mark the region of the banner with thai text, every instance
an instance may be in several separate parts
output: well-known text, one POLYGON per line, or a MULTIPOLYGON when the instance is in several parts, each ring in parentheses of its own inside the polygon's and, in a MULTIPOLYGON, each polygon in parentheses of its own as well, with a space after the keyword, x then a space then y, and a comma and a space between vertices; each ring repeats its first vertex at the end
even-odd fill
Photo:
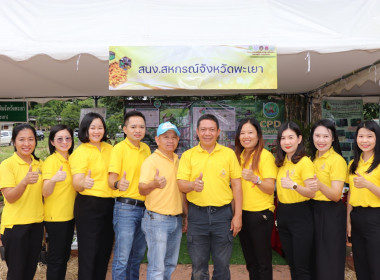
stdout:
POLYGON ((0 101, 0 122, 27 122, 28 120, 28 109, 27 102, 21 101, 23 102, 15 101, 5 101, 7 102, 0 101))
POLYGON ((277 52, 275 46, 263 45, 249 45, 245 46, 113 46, 109 47, 109 90, 153 90, 190 89, 194 90, 201 89, 277 89, 277 52))

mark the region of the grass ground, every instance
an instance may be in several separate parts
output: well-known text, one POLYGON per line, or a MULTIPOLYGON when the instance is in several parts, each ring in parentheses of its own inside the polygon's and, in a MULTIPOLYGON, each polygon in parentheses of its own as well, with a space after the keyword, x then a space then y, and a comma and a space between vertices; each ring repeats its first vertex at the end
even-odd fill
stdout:
MULTIPOLYGON (((245 265, 245 261, 243 255, 239 239, 237 236, 236 238, 234 238, 233 246, 233 250, 230 262, 230 264, 241 264, 245 265)), ((186 234, 183 234, 181 242, 180 252, 179 255, 178 264, 190 264, 191 260, 187 250, 186 241, 186 234)), ((277 265, 286 265, 287 263, 285 259, 275 251, 272 251, 272 264, 277 265)), ((210 264, 212 264, 212 261, 210 261, 210 264)))
MULTIPOLYGON (((239 239, 235 238, 234 240, 233 249, 231 260, 231 264, 246 264, 243 256, 241 247, 239 239)), ((49 155, 48 144, 48 134, 45 134, 45 139, 41 141, 38 141, 37 147, 35 152, 36 156, 44 160, 49 155)), ((186 235, 184 234, 181 241, 181 245, 179 258, 178 263, 181 264, 190 264, 191 262, 187 249, 186 244, 186 235)), ((2 146, 0 149, 0 162, 9 157, 14 153, 14 146, 2 146)), ((273 250, 272 257, 272 263, 282 265, 287 264, 284 258, 274 251, 273 250)), ((75 137, 75 146, 77 146, 78 139, 75 137)), ((119 141, 122 139, 118 139, 119 141)))

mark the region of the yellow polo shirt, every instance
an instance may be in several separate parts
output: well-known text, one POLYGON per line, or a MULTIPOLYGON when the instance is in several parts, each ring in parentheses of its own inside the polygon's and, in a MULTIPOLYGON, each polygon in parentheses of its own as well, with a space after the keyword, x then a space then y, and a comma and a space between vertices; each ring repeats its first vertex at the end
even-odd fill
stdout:
POLYGON ((214 149, 210 154, 205 150, 201 148, 200 144, 184 152, 180 160, 177 176, 177 179, 192 181, 199 177, 200 173, 203 173, 204 189, 200 192, 192 191, 187 194, 187 199, 192 203, 199 206, 214 206, 219 207, 231 203, 233 196, 232 190, 230 186, 230 179, 241 179, 241 169, 235 153, 232 149, 226 147, 217 143, 214 149))
POLYGON ((94 186, 90 189, 86 189, 79 194, 86 195, 106 198, 109 197, 113 197, 113 193, 111 189, 108 184, 108 170, 110 158, 112 147, 109 143, 101 142, 101 151, 95 146, 89 143, 82 143, 77 147, 69 158, 69 162, 71 169, 71 175, 80 174, 85 174, 86 177, 90 169, 91 171, 91 176, 94 180, 94 186))
POLYGON ((53 193, 49 196, 44 198, 44 221, 51 222, 59 222, 72 220, 74 217, 74 204, 76 193, 72 184, 72 178, 70 166, 69 161, 64 158, 59 152, 55 152, 46 159, 42 167, 42 180, 50 180, 57 172, 62 165, 63 169, 61 170, 66 172, 66 177, 64 181, 56 183, 54 189, 53 193))
MULTIPOLYGON (((328 187, 331 188, 331 181, 340 181, 344 182, 346 178, 347 170, 347 166, 346 162, 342 156, 335 152, 333 148, 330 148, 327 152, 320 157, 316 157, 313 162, 315 167, 315 171, 318 179, 320 181, 328 187)), ((315 195, 314 200, 325 201, 330 201, 321 191, 317 191, 315 195)))
MULTIPOLYGON (((43 221, 42 181, 42 176, 39 176, 38 181, 34 184, 27 185, 23 194, 16 202, 9 203, 4 196, 5 205, 2 213, 0 233, 4 233, 5 228, 11 228, 15 225, 21 225, 35 223, 39 223, 43 221)), ((12 188, 17 186, 24 178, 29 171, 29 164, 22 160, 15 152, 12 156, 2 162, 0 166, 0 188, 12 188)), ((32 165, 32 170, 41 173, 42 161, 38 161, 33 158, 32 165)))
POLYGON ((144 161, 141 167, 141 171, 140 182, 147 184, 153 181, 156 174, 156 170, 159 169, 159 176, 162 176, 166 178, 167 183, 165 187, 161 189, 157 188, 147 195, 145 202, 146 209, 163 215, 177 215, 182 213, 182 194, 179 190, 176 177, 179 162, 177 154, 174 154, 174 160, 172 160, 157 149, 157 150, 144 161))
MULTIPOLYGON (((273 212, 275 208, 274 203, 274 194, 270 195, 263 192, 256 186, 253 183, 242 178, 243 202, 242 209, 246 211, 262 211, 268 209, 273 212)), ((278 167, 275 164, 275 158, 270 152, 265 149, 263 149, 260 156, 259 169, 258 173, 253 173, 257 176, 262 180, 266 178, 276 179, 278 167)), ((248 168, 252 163, 254 153, 252 153, 247 164, 245 164, 243 155, 244 151, 240 155, 242 169, 243 168, 248 168)))
POLYGON ((143 162, 151 153, 150 149, 148 145, 140 141, 140 146, 139 148, 134 145, 127 138, 113 147, 111 154, 111 158, 109 167, 108 172, 112 172, 118 174, 118 181, 122 178, 125 170, 126 172, 126 178, 130 183, 128 189, 125 191, 114 190, 113 192, 115 197, 126 197, 143 201, 145 200, 145 196, 140 195, 138 188, 141 166, 143 162))
POLYGON ((304 156, 299 162, 295 164, 288 160, 286 155, 283 165, 279 168, 277 178, 276 184, 277 188, 277 194, 280 202, 285 204, 296 203, 306 201, 311 199, 301 195, 296 190, 283 188, 281 184, 281 178, 286 177, 286 173, 289 169, 289 175, 292 181, 297 183, 299 186, 297 187, 304 187, 305 183, 303 182, 306 180, 314 177, 315 172, 313 163, 308 157, 304 156))
MULTIPOLYGON (((356 188, 353 182, 353 178, 358 176, 355 174, 350 174, 349 171, 351 165, 353 161, 351 161, 349 165, 348 172, 348 181, 350 188, 350 198, 349 202, 352 206, 357 207, 359 206, 364 207, 380 207, 380 198, 379 198, 369 190, 366 188, 356 188)), ((367 180, 371 182, 380 188, 380 165, 377 166, 373 171, 368 174, 366 172, 369 168, 373 162, 374 156, 365 162, 364 161, 361 155, 356 171, 367 180)))

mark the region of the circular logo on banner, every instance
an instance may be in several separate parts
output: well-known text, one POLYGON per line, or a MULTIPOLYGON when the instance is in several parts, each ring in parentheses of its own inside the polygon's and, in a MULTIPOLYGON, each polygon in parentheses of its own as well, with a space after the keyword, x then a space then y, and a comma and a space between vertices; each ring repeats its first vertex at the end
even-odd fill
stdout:
POLYGON ((161 106, 161 102, 159 100, 155 100, 157 101, 154 101, 153 105, 155 106, 153 107, 160 108, 161 106))
POLYGON ((279 113, 279 108, 277 104, 278 103, 271 102, 267 102, 269 103, 264 103, 263 108, 263 112, 265 116, 269 118, 273 118, 277 116, 279 113))

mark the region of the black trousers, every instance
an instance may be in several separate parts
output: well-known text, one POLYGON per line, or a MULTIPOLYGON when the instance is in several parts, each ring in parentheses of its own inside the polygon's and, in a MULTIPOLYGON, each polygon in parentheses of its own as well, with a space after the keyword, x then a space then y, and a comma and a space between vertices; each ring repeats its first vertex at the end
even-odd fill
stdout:
POLYGON ((231 280, 229 266, 233 245, 233 238, 231 230, 232 209, 230 204, 219 207, 210 206, 202 207, 189 202, 188 221, 187 243, 188 251, 192 261, 192 280, 199 280, 210 279, 209 274, 209 266, 210 252, 214 265, 214 269, 212 279, 223 280, 231 280))
POLYGON ((61 222, 44 222, 46 230, 48 234, 47 269, 47 275, 46 273, 47 280, 64 280, 66 273, 67 263, 70 257, 71 249, 71 245, 73 237, 74 227, 74 218, 73 220, 61 222))
POLYGON ((313 235, 314 231, 312 210, 309 201, 286 204, 279 203, 277 213, 277 222, 280 238, 285 256, 289 264, 292 280, 308 280, 312 278, 311 271, 311 263, 313 243, 313 235))
POLYGON ((272 259, 271 236, 273 227, 274 217, 273 213, 269 210, 255 212, 243 210, 242 219, 243 225, 239 235, 241 245, 246 264, 247 269, 249 273, 250 280, 254 279, 263 280, 273 280, 272 259))
POLYGON ((112 248, 114 238, 113 223, 112 224, 113 214, 114 198, 103 198, 91 196, 87 196, 78 194, 75 201, 74 210, 78 241, 78 280, 95 280, 99 279, 104 280, 106 276, 108 264, 112 248))
POLYGON ((351 235, 354 263, 356 274, 358 280, 377 280, 380 276, 380 264, 379 260, 380 244, 380 208, 362 207, 353 207, 351 214, 351 224, 352 226, 351 235))
POLYGON ((314 279, 323 280, 344 280, 345 272, 346 244, 346 208, 342 201, 337 202, 329 201, 312 201, 313 208, 314 224, 314 261, 315 267, 314 272, 314 279))
POLYGON ((42 245, 43 233, 43 223, 32 223, 34 224, 16 225, 11 228, 6 228, 2 237, 2 242, 5 249, 5 259, 8 269, 7 280, 33 280, 36 270, 42 245))

